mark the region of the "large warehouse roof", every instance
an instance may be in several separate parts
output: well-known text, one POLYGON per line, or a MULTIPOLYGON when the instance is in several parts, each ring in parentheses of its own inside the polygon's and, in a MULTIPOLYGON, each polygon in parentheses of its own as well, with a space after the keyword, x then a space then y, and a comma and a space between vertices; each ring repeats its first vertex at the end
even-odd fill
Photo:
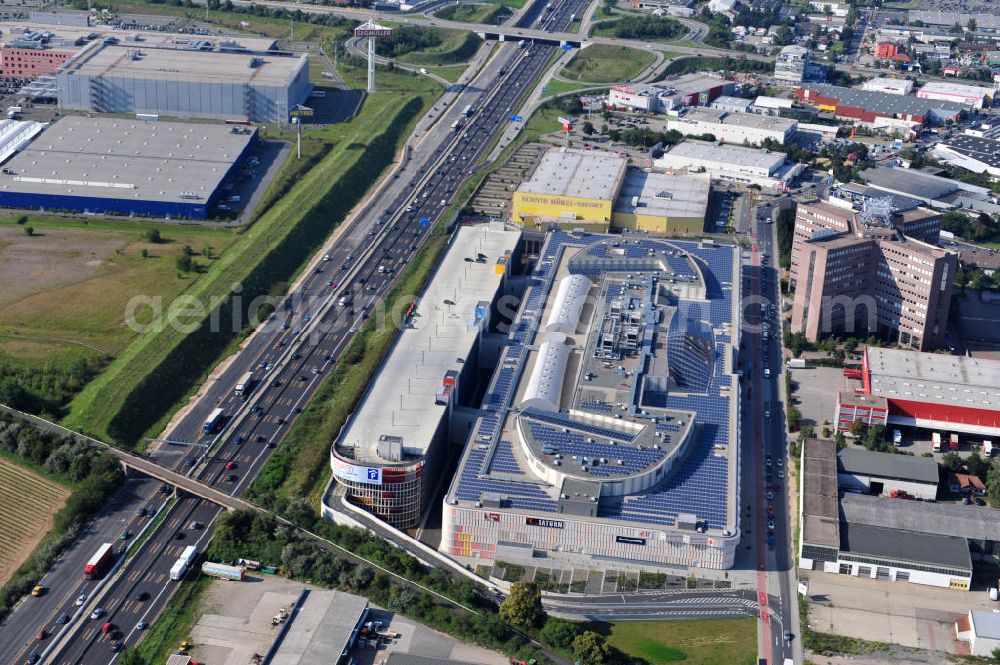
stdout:
POLYGON ((721 165, 733 165, 762 168, 767 168, 769 172, 773 172, 784 163, 786 158, 783 152, 766 152, 761 150, 739 146, 723 145, 708 142, 692 140, 685 140, 666 153, 675 158, 689 158, 716 162, 721 165))
POLYGON ((913 115, 922 116, 932 109, 955 111, 969 110, 969 105, 943 100, 932 100, 875 91, 870 91, 823 84, 810 84, 802 86, 806 90, 811 90, 820 96, 838 99, 838 105, 863 109, 870 112, 886 115, 913 115))
POLYGON ((867 366, 870 373, 872 393, 892 399, 924 401, 963 407, 996 410, 1000 409, 1000 361, 974 357, 946 355, 913 351, 867 347, 867 366))
MULTIPOLYGON (((938 147, 944 147, 953 152, 981 163, 984 167, 1000 168, 1000 141, 967 135, 955 135, 942 142, 938 147)), ((982 171, 983 166, 977 170, 982 171)))
POLYGON ((1000 17, 986 13, 978 13, 974 14, 929 10, 908 10, 908 21, 910 25, 919 20, 927 25, 952 26, 956 23, 963 26, 967 26, 969 19, 974 19, 977 23, 978 28, 1000 29, 1000 17))
POLYGON ((959 190, 959 185, 954 181, 924 173, 911 169, 879 167, 864 170, 859 174, 862 179, 875 188, 891 192, 915 197, 921 200, 935 200, 940 199, 959 190))
POLYGON ((45 195, 126 199, 175 202, 179 200, 206 201, 253 138, 255 133, 234 132, 232 128, 224 125, 171 122, 147 122, 118 118, 65 116, 52 125, 6 164, 5 173, 0 176, 0 193, 15 192, 45 195))
POLYGON ((840 525, 838 507, 838 487, 836 446, 831 440, 807 439, 803 447, 802 478, 802 506, 803 542, 808 544, 836 548, 840 546, 840 525))
POLYGON ((865 475, 924 483, 937 484, 939 477, 937 464, 934 459, 877 452, 852 448, 841 450, 838 454, 838 471, 847 474, 865 475))
POLYGON ((966 541, 960 538, 894 529, 889 529, 847 522, 841 525, 841 551, 857 555, 867 556, 894 561, 945 567, 965 571, 972 571, 971 556, 966 541))
POLYGON ((102 44, 94 47, 77 57, 64 67, 64 72, 71 75, 176 80, 195 82, 233 84, 237 85, 250 84, 265 86, 287 86, 306 61, 306 56, 294 57, 275 55, 252 55, 243 53, 211 52, 183 49, 149 48, 132 45, 118 45, 102 44))
POLYGON ((637 169, 629 169, 614 208, 616 212, 632 214, 653 215, 668 218, 705 218, 712 183, 708 177, 699 175, 673 175, 654 173, 646 173, 637 169))
POLYGON ((949 81, 929 81, 918 90, 917 94, 939 94, 957 96, 982 99, 986 97, 991 97, 994 93, 994 89, 981 86, 962 84, 949 81))
POLYGON ((545 153, 531 178, 518 187, 518 191, 543 195, 548 195, 595 199, 609 201, 613 199, 626 169, 627 160, 613 153, 551 148, 545 153))
POLYGON ((958 504, 909 501, 859 494, 847 493, 841 499, 841 507, 844 517, 848 522, 904 530, 959 537, 981 542, 1000 542, 1000 520, 986 519, 992 515, 991 509, 966 506, 958 504))

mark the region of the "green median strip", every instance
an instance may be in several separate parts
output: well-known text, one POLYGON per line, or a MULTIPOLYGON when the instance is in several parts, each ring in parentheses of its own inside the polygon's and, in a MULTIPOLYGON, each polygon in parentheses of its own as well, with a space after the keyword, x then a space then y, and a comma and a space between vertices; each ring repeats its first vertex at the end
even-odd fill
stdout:
POLYGON ((126 560, 131 559, 141 548, 149 538, 153 536, 167 516, 171 509, 177 501, 177 497, 171 497, 159 511, 139 538, 132 543, 126 553, 126 560))

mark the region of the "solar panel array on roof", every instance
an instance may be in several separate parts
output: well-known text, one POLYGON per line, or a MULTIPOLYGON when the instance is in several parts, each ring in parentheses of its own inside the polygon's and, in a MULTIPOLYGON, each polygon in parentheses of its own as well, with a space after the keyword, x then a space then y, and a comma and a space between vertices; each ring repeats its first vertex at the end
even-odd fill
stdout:
MULTIPOLYGON (((600 503, 597 517, 673 526, 679 513, 695 514, 712 529, 727 529, 729 458, 734 441, 730 441, 730 377, 726 372, 723 350, 731 339, 734 249, 729 246, 703 247, 691 242, 641 240, 614 247, 605 236, 574 237, 562 230, 549 233, 531 280, 519 318, 511 333, 486 396, 474 436, 462 462, 455 495, 458 500, 479 501, 485 491, 504 497, 504 507, 556 513, 558 489, 541 484, 499 478, 497 473, 532 476, 519 466, 508 441, 496 441, 522 373, 528 345, 537 330, 545 298, 551 289, 559 257, 566 246, 592 245, 583 255, 589 258, 647 260, 651 255, 663 260, 677 274, 698 278, 698 269, 689 262, 689 255, 702 263, 706 281, 713 280, 706 301, 677 300, 678 316, 697 324, 690 327, 705 344, 699 354, 704 367, 697 379, 700 393, 663 392, 658 407, 696 413, 693 446, 666 479, 643 493, 600 503)), ((559 449, 561 454, 591 461, 591 475, 611 477, 636 471, 662 457, 666 452, 650 447, 610 446, 608 440, 631 440, 629 433, 569 418, 567 414, 531 410, 525 412, 532 434, 559 449), (588 441, 588 434, 604 439, 604 443, 588 441), (592 459, 607 459, 593 467, 592 459)), ((579 408, 610 413, 614 407, 599 400, 580 400, 579 408)), ((667 419, 658 423, 656 429, 673 434, 680 431, 684 423, 667 419)), ((609 302, 623 294, 619 287, 611 285, 606 296, 609 302)))

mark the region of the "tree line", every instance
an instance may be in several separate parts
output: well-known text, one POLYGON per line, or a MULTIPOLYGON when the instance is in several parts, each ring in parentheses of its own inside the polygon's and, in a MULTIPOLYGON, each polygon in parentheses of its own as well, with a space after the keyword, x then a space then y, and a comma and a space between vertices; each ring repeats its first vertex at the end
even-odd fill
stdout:
POLYGON ((24 412, 56 418, 62 415, 64 407, 75 394, 100 371, 105 362, 105 358, 78 358, 63 362, 50 360, 41 365, 26 363, 11 357, 0 357, 0 403, 24 412))
POLYGON ((270 516, 247 511, 230 512, 221 516, 207 555, 213 560, 232 561, 245 558, 276 566, 299 579, 308 579, 321 585, 368 597, 374 602, 455 637, 523 659, 534 658, 540 663, 551 662, 524 638, 523 633, 531 636, 557 653, 573 657, 588 665, 609 665, 628 660, 607 645, 603 637, 574 623, 547 616, 542 609, 539 588, 533 583, 514 583, 510 594, 499 606, 466 578, 454 576, 445 570, 425 566, 408 553, 364 530, 335 524, 319 516, 311 504, 303 498, 277 497, 271 507, 285 519, 413 582, 475 610, 478 614, 467 613, 429 593, 405 584, 367 565, 360 565, 318 547, 299 532, 270 516))
POLYGON ((642 16, 627 16, 619 20, 610 22, 609 32, 616 37, 626 39, 674 39, 684 34, 685 30, 684 26, 677 21, 668 18, 649 15, 642 16))
POLYGON ((123 481, 124 475, 116 460, 107 452, 73 436, 59 436, 38 429, 31 424, 4 412, 0 412, 0 449, 7 456, 32 465, 51 478, 73 486, 73 490, 62 509, 55 516, 52 529, 27 561, 19 567, 10 580, 0 588, 0 621, 31 590, 38 580, 76 539, 82 527, 108 503, 123 481))

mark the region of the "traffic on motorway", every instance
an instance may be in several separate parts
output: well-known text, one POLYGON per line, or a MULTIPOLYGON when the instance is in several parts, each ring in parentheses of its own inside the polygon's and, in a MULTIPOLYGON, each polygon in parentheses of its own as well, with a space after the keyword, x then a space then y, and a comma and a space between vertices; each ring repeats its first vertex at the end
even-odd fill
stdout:
MULTIPOLYGON (((384 204, 378 196, 335 246, 316 258, 309 271, 207 393, 165 437, 156 458, 165 465, 235 496, 245 490, 345 347, 434 228, 471 169, 508 120, 512 110, 555 51, 554 46, 534 45, 522 49, 506 48, 496 57, 499 66, 484 72, 469 88, 470 106, 456 131, 439 132, 437 145, 428 147, 426 157, 406 159, 389 182, 402 181, 404 186, 384 204)), ((141 638, 178 585, 169 572, 185 554, 205 548, 219 507, 192 497, 180 497, 173 504, 163 505, 174 489, 163 484, 137 508, 117 541, 111 542, 111 553, 94 572, 86 590, 75 586, 70 593, 53 592, 28 600, 45 603, 31 614, 45 617, 29 640, 19 635, 16 662, 106 662, 141 638), (133 535, 162 511, 161 524, 132 558, 122 560, 133 535)), ((570 16, 582 10, 583 2, 577 0, 545 13, 543 2, 521 20, 558 29, 568 26, 570 16)), ((84 571, 64 569, 53 574, 80 581, 84 571)), ((96 554, 104 545, 100 537, 84 539, 96 554)))

